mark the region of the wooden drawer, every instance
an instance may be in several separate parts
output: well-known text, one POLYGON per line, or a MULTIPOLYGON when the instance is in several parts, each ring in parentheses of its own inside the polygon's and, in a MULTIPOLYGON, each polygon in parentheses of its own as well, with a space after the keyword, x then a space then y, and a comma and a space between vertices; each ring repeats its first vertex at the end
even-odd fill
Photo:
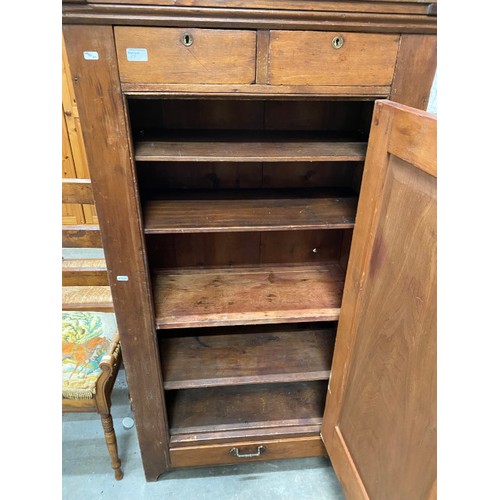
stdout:
POLYGON ((174 83, 184 84, 188 83, 209 84, 246 84, 255 82, 256 31, 179 28, 115 27, 115 37, 121 82, 134 83, 174 83))
POLYGON ((256 441, 241 441, 230 443, 172 448, 170 449, 171 467, 182 467, 216 465, 240 463, 252 461, 265 461, 277 459, 309 457, 327 455, 321 438, 318 436, 297 437, 285 439, 279 439, 256 441), (240 457, 236 456, 236 448, 240 457), (255 456, 243 456, 241 455, 257 455, 255 456))
POLYGON ((287 31, 271 31, 270 38, 269 71, 269 83, 280 85, 340 85, 383 86, 390 85, 392 81, 399 44, 399 35, 385 34, 365 34, 346 32, 287 31), (337 37, 341 37, 341 48, 334 48, 332 41, 337 37))

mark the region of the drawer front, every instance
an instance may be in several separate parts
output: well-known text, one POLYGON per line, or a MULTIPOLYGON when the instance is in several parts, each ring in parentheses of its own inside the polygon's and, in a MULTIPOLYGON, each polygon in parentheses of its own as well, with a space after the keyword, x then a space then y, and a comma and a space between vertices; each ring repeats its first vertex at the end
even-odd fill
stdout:
POLYGON ((230 464, 254 461, 265 461, 277 459, 310 457, 327 455, 321 437, 314 436, 258 441, 241 441, 223 444, 194 446, 170 449, 171 467, 183 467, 230 464))
POLYGON ((349 32, 321 32, 271 31, 270 40, 269 83, 280 85, 339 85, 384 86, 391 84, 393 76, 399 44, 399 35, 362 34, 349 32))
POLYGON ((121 82, 134 83, 157 83, 184 84, 188 83, 209 84, 246 84, 255 82, 256 31, 246 30, 220 30, 212 29, 121 27, 115 27, 115 37, 121 82))

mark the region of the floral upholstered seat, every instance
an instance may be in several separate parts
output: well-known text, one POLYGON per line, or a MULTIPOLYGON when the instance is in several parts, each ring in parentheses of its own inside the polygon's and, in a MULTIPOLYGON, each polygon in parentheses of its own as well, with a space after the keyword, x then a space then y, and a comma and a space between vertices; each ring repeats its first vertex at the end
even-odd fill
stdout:
POLYGON ((104 356, 112 356, 117 335, 117 327, 114 313, 65 311, 62 314, 62 397, 69 399, 91 399, 95 397, 97 380, 103 371, 98 367, 104 356))

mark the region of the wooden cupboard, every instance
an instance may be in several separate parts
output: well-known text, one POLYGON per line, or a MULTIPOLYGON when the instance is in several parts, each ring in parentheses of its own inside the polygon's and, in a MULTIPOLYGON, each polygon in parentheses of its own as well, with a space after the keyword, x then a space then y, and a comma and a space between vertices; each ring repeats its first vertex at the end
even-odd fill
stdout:
POLYGON ((151 481, 170 468, 329 454, 348 498, 418 498, 432 496, 435 487, 435 118, 384 99, 424 108, 435 71, 435 4, 419 2, 252 1, 115 1, 63 3, 63 31, 76 93, 113 298, 146 478, 151 481))

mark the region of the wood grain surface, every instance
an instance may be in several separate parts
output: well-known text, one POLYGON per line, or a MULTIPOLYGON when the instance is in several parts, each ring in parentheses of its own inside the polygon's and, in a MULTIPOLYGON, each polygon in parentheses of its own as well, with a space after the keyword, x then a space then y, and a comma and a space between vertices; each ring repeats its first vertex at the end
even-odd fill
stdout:
POLYGON ((320 423, 326 395, 326 381, 309 381, 284 384, 280 383, 178 390, 167 392, 167 411, 169 415, 172 435, 235 430, 241 430, 243 438, 245 429, 296 426, 320 423))
POLYGON ((92 191, 92 187, 90 179, 64 178, 62 180, 62 203, 70 203, 93 204, 94 202, 92 191))
POLYGON ((349 264, 322 432, 327 449, 348 497, 381 499, 394 498, 428 498, 436 481, 436 150, 436 119, 433 115, 395 103, 378 102, 375 111, 349 264))
POLYGON ((100 228, 98 225, 92 225, 82 224, 80 225, 64 225, 62 229, 62 248, 101 248, 103 247, 100 228))
POLYGON ((146 234, 194 232, 259 231, 351 228, 354 227, 354 223, 357 199, 333 197, 325 193, 319 193, 315 196, 307 197, 307 193, 302 199, 300 192, 278 193, 273 196, 272 192, 253 194, 252 198, 238 196, 237 192, 217 198, 220 194, 216 193, 208 199, 205 195, 199 199, 172 199, 152 200, 145 203, 144 210, 144 229, 146 234))
POLYGON ((86 286, 105 286, 109 285, 106 263, 104 259, 64 259, 62 262, 62 286, 86 286))
POLYGON ((367 12, 362 11, 362 7, 373 2, 340 2, 341 8, 336 7, 337 2, 329 2, 332 8, 318 11, 314 7, 317 1, 313 0, 302 4, 302 10, 290 9, 277 9, 268 4, 269 9, 253 8, 249 6, 242 8, 230 6, 222 8, 213 5, 209 7, 168 5, 135 5, 94 3, 90 4, 63 4, 63 24, 94 24, 123 25, 182 27, 192 28, 194 24, 197 28, 234 29, 275 29, 331 31, 333 26, 340 31, 386 33, 436 33, 437 29, 436 17, 426 15, 408 10, 408 3, 392 4, 393 8, 387 11, 383 7, 391 4, 387 2, 377 4, 381 12, 371 9, 367 12))
POLYGON ((187 28, 163 28, 115 27, 116 47, 121 81, 125 82, 219 84, 231 83, 236 84, 254 83, 255 79, 256 32, 252 31, 187 28), (126 48, 142 48, 147 50, 147 62, 128 61, 126 48), (191 37, 191 46, 185 46, 181 40, 187 35, 191 37))
POLYGON ((402 35, 390 97, 391 100, 397 102, 419 109, 426 110, 437 64, 437 37, 434 35, 402 35))
POLYGON ((114 311, 113 302, 109 286, 62 286, 62 310, 75 311, 91 311, 112 312, 114 311))
POLYGON ((322 456, 326 454, 324 447, 319 435, 275 439, 264 438, 259 440, 248 438, 244 440, 241 439, 223 444, 216 444, 176 448, 171 448, 172 466, 177 467, 193 467, 204 465, 236 464, 248 462, 264 461, 287 458, 296 458, 322 456), (255 454, 259 446, 264 446, 265 450, 257 457, 236 457, 230 452, 236 447, 240 454, 255 454))
POLYGON ((168 432, 157 344, 151 341, 155 331, 149 276, 144 253, 144 244, 135 174, 131 159, 127 115, 120 89, 113 28, 109 26, 64 25, 63 30, 76 98, 82 105, 79 110, 90 174, 108 270, 108 274, 120 337, 129 390, 133 401, 136 425, 146 478, 154 481, 168 466, 168 432), (98 60, 87 60, 82 56, 85 51, 98 52, 98 60), (129 281, 118 281, 117 276, 127 276, 129 281))
POLYGON ((178 389, 259 383, 325 380, 329 378, 332 359, 335 328, 321 328, 312 326, 308 328, 296 328, 291 327, 247 327, 224 329, 217 329, 204 333, 205 329, 198 331, 191 331, 181 336, 163 338, 160 344, 164 384, 165 389, 178 389))
POLYGON ((344 274, 338 264, 319 266, 268 266, 208 269, 169 269, 156 273, 154 281, 154 291, 157 328, 168 328, 297 322, 314 321, 333 321, 338 319, 342 295, 344 274))
POLYGON ((366 150, 366 143, 355 142, 309 141, 287 141, 272 142, 264 140, 257 142, 233 141, 221 141, 213 142, 188 140, 190 141, 160 141, 138 142, 135 147, 135 161, 169 161, 198 162, 209 161, 254 162, 315 161, 364 161, 366 150))
POLYGON ((272 30, 270 37, 269 70, 269 83, 277 85, 351 85, 376 86, 391 85, 399 43, 399 35, 362 34, 342 32, 279 31, 272 30), (336 49, 332 46, 333 37, 341 36, 344 40, 342 48, 336 49))

